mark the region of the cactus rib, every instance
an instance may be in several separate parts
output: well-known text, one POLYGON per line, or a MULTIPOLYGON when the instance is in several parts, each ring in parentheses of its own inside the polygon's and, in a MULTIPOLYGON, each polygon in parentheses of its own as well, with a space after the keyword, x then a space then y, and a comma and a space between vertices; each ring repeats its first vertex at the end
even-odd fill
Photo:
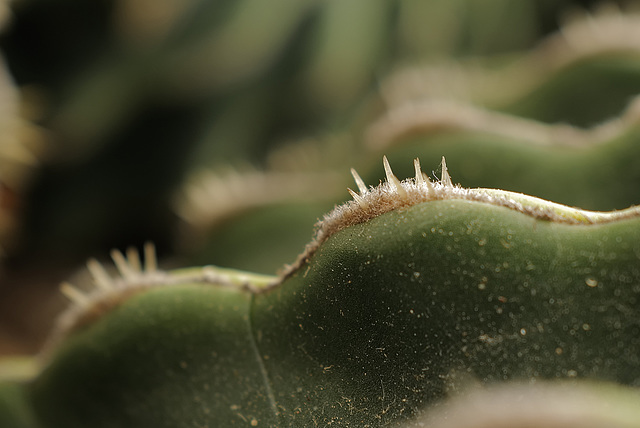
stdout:
POLYGON ((315 236, 294 264, 287 266, 282 275, 283 279, 289 276, 303 264, 317 249, 324 241, 337 232, 355 224, 363 223, 384 213, 431 201, 456 199, 467 200, 505 207, 539 219, 562 223, 578 225, 601 224, 629 218, 640 217, 640 206, 609 212, 588 211, 551 202, 520 193, 501 190, 480 188, 470 189, 461 187, 452 183, 444 156, 441 163, 442 175, 440 181, 433 183, 421 170, 419 159, 414 160, 416 177, 400 181, 393 173, 385 155, 383 162, 386 174, 386 181, 378 186, 367 189, 359 175, 352 168, 352 173, 361 192, 357 194, 349 189, 353 200, 337 207, 317 223, 315 236))
POLYGON ((97 260, 91 258, 86 265, 92 277, 93 289, 85 291, 67 282, 61 283, 61 291, 73 304, 59 317, 49 343, 45 348, 44 356, 66 336, 92 323, 121 304, 132 296, 153 288, 164 287, 178 284, 191 283, 229 287, 254 292, 274 282, 273 277, 210 266, 192 268, 169 272, 158 269, 154 245, 148 242, 144 247, 144 268, 141 264, 138 252, 132 248, 127 249, 126 257, 119 250, 113 250, 111 255, 120 275, 112 277, 97 260))

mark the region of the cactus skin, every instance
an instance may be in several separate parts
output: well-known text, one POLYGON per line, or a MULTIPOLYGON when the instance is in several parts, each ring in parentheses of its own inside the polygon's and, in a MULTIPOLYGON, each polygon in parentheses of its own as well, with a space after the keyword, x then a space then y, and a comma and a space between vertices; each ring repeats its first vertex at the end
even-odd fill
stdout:
POLYGON ((313 405, 294 394, 300 371, 293 372, 290 367, 305 367, 307 380, 315 379, 311 397, 318 396, 320 402, 338 403, 365 412, 371 424, 379 416, 386 422, 411 413, 442 396, 446 388, 445 378, 452 370, 466 372, 482 381, 576 376, 606 379, 632 384, 639 382, 637 325, 640 272, 638 268, 638 219, 599 226, 572 226, 535 220, 509 209, 462 201, 436 201, 389 213, 342 231, 325 241, 308 265, 281 286, 255 302, 254 317, 260 349, 278 349, 265 364, 279 401, 286 408, 303 407, 294 418, 294 427, 312 423, 313 405), (339 389, 334 397, 325 391, 339 389), (272 305, 280 310, 265 311, 272 305), (600 285, 589 287, 596 279, 600 285))
POLYGON ((398 209, 341 230, 322 242, 311 256, 277 285, 259 289, 183 284, 146 291, 128 299, 95 322, 70 335, 32 387, 32 399, 40 420, 48 427, 102 426, 308 426, 332 424, 340 426, 378 426, 413 419, 451 390, 462 389, 469 378, 484 383, 531 379, 588 378, 632 385, 640 383, 638 303, 640 296, 640 218, 636 216, 600 224, 580 225, 538 219, 509 208, 473 201, 449 199, 432 201, 398 209))
POLYGON ((36 426, 32 410, 27 398, 28 394, 25 385, 18 382, 0 381, 0 425, 4 428, 35 428, 36 426))
POLYGON ((584 59, 579 63, 558 72, 530 93, 505 108, 511 114, 549 123, 562 122, 584 127, 589 127, 618 115, 624 108, 630 98, 636 95, 640 89, 640 72, 637 52, 618 55, 613 51, 596 57, 584 59))
POLYGON ((70 342, 60 350, 54 365, 43 374, 34 387, 34 401, 40 418, 52 426, 140 427, 201 426, 207 422, 211 426, 246 426, 243 416, 273 422, 256 359, 253 352, 248 317, 251 295, 238 289, 226 287, 207 287, 196 284, 185 284, 169 288, 157 289, 135 296, 85 331, 76 334, 70 342), (50 395, 52 385, 76 385, 70 388, 62 387, 54 396, 50 395))
POLYGON ((0 358, 0 427, 5 428, 38 428, 29 398, 29 383, 34 377, 38 371, 39 365, 35 358, 31 357, 26 357, 4 356, 0 358))
MULTIPOLYGON (((549 223, 511 211, 503 217, 471 201, 426 202, 435 211, 404 208, 337 233, 271 291, 188 282, 138 293, 71 334, 29 392, 44 426, 230 426, 384 425, 406 420, 420 426, 422 414, 451 390, 463 389, 468 382, 565 377, 586 377, 636 385, 638 260, 636 219, 592 226, 549 223), (431 225, 439 235, 428 244, 413 241, 431 225), (369 234, 385 246, 373 248, 366 235, 376 223, 379 229, 369 234), (450 222, 437 218, 441 211, 450 222)), ((123 56, 107 54, 107 72, 88 75, 75 69, 61 80, 75 83, 68 103, 57 105, 47 126, 62 134, 66 153, 106 159, 103 153, 115 153, 114 132, 135 141, 144 155, 149 140, 166 155, 174 145, 147 115, 165 117, 182 141, 191 143, 188 156, 194 166, 245 157, 258 161, 280 122, 320 125, 340 117, 389 59, 376 38, 363 37, 363 53, 347 66, 352 85, 344 84, 338 30, 319 40, 318 50, 299 59, 284 35, 325 7, 297 6, 285 25, 253 43, 243 35, 255 34, 251 19, 235 20, 222 28, 226 40, 246 40, 252 49, 231 49, 233 64, 213 55, 206 64, 223 70, 250 63, 246 73, 226 73, 240 87, 227 97, 220 94, 220 73, 201 73, 201 51, 213 52, 203 38, 179 32, 172 50, 161 35, 151 58, 139 54, 140 44, 123 56), (158 107, 156 99, 165 98, 209 114, 200 115, 158 107), (175 61, 188 52, 198 61, 175 61), (311 97, 298 90, 301 79, 311 97), (129 122, 143 123, 121 130, 129 122)), ((465 173, 457 177, 467 184, 513 189, 592 209, 622 208, 636 202, 635 130, 619 136, 609 157, 600 150, 568 150, 560 157, 557 149, 520 148, 503 156, 508 143, 492 134, 450 135, 393 150, 392 159, 419 154, 430 164, 444 153, 465 173)), ((487 107, 541 120, 566 120, 582 125, 609 118, 638 87, 636 55, 621 52, 613 69, 607 56, 541 78, 537 89, 511 103, 487 107), (603 86, 601 76, 615 76, 617 89, 610 92, 610 77, 603 86), (593 99, 576 107, 572 99, 593 99)), ((59 238, 82 254, 113 237, 113 213, 133 211, 120 192, 104 206, 89 203, 74 190, 84 174, 74 173, 67 184, 57 181, 50 194, 73 194, 74 210, 54 196, 37 209, 40 228, 27 227, 45 255, 60 252, 59 238), (76 233, 78 224, 98 224, 102 234, 76 233), (84 217, 84 222, 59 223, 49 219, 84 217)), ((510 46, 530 45, 532 3, 528 2, 509 24, 523 32, 506 38, 493 30, 506 0, 470 13, 464 36, 451 38, 434 51, 496 52, 510 46)), ((122 185, 161 199, 180 173, 175 156, 154 156, 165 181, 133 185, 130 179, 122 185)), ((382 9, 365 19, 348 20, 343 13, 326 13, 329 28, 349 30, 355 21, 364 35, 378 25, 389 35, 400 25, 384 25, 382 9)), ((399 16, 412 17, 414 31, 452 32, 450 25, 428 26, 412 11, 428 6, 407 3, 399 6, 399 16)), ((151 228, 143 214, 128 231, 166 236, 168 219, 151 228)), ((292 248, 282 240, 272 259, 241 261, 266 269, 292 248)), ((239 16, 262 16, 258 1, 238 2, 239 16)), ((401 30, 404 50, 422 51, 411 31, 401 30)), ((167 206, 155 203, 140 211, 165 220, 167 206)), ((209 13, 190 14, 216 39, 209 13)), ((455 12, 471 1, 440 2, 455 12)), ((365 163, 381 154, 358 150, 365 163)), ((250 239, 240 244, 240 255, 253 260, 241 249, 256 245, 250 239)), ((270 202, 256 217, 279 209, 270 202)), ((196 1, 199 12, 206 12, 207 2, 196 1)), ((304 33, 297 44, 317 38, 304 33)), ((325 164, 352 163, 344 157, 325 164)), ((459 13, 440 13, 459 21, 459 13)), ((122 176, 121 155, 115 169, 122 176)), ((347 6, 331 1, 334 10, 347 6)), ((429 37, 427 44, 447 38, 429 37)))

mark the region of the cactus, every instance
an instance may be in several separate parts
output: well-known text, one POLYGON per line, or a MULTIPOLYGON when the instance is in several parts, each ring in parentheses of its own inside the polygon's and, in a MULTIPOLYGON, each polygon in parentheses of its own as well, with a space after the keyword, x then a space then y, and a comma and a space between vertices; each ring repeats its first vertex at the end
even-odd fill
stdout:
POLYGON ((112 254, 121 276, 112 278, 95 261, 89 264, 97 288, 87 294, 67 284, 64 289, 77 305, 61 319, 55 351, 30 391, 37 416, 49 426, 233 426, 308 426, 329 424, 371 426, 414 421, 451 390, 464 390, 470 382, 487 383, 544 379, 590 379, 632 385, 639 381, 637 303, 639 296, 640 210, 635 208, 609 213, 588 212, 505 191, 454 187, 443 160, 441 182, 432 183, 415 161, 415 178, 399 181, 385 158, 386 182, 370 189, 354 171, 359 192, 352 191, 354 200, 336 208, 319 224, 316 236, 300 259, 279 277, 267 277, 210 267, 165 272, 157 270, 152 248, 147 246, 144 268, 136 252, 112 254))
POLYGON ((33 358, 3 358, 0 362, 0 425, 9 428, 15 428, 36 427, 36 422, 28 398, 27 384, 37 371, 37 364, 33 358))
MULTIPOLYGON (((267 12, 259 1, 117 2, 108 20, 92 6, 76 0, 32 1, 16 5, 15 22, 2 41, 21 92, 7 82, 1 89, 17 106, 16 93, 40 102, 41 114, 28 116, 54 137, 40 164, 24 168, 25 153, 44 153, 22 130, 13 146, 0 145, 0 246, 7 255, 3 281, 17 291, 26 271, 54 285, 63 277, 62 293, 73 302, 61 315, 37 359, 0 360, 0 425, 21 428, 179 426, 478 426, 640 426, 639 363, 640 225, 638 155, 638 14, 606 5, 553 31, 549 24, 570 2, 492 1, 462 0, 385 2, 325 0, 305 4, 284 0, 267 12), (62 33, 39 39, 33 23, 55 9, 50 3, 83 16, 80 40, 93 40, 93 49, 56 42, 62 33), (151 243, 144 246, 143 259, 135 249, 111 252, 115 268, 91 258, 85 270, 74 273, 77 258, 133 243, 139 245, 149 236, 158 243, 160 262, 151 243), (46 65, 18 53, 37 49, 21 44, 45 41, 64 60, 46 65), (21 179, 9 184, 8 166, 22 173, 21 179), (455 182, 449 174, 443 155, 453 167, 455 182)), ((30 311, 42 318, 44 302, 30 311)))

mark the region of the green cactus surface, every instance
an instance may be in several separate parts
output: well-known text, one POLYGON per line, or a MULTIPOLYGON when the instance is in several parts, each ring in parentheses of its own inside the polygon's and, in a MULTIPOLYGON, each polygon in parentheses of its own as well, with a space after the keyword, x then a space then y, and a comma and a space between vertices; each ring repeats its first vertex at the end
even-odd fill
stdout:
POLYGON ((27 398, 26 386, 22 384, 6 382, 0 383, 0 426, 8 428, 32 428, 36 426, 33 414, 27 398))
POLYGON ((29 381, 37 371, 37 364, 33 358, 9 358, 5 357, 0 359, 0 425, 4 428, 34 428, 38 426, 36 423, 29 398, 28 385, 29 381))
POLYGON ((0 428, 212 428, 217 427, 640 428, 640 13, 631 0, 311 0, 181 0, 30 0, 0 3, 0 129, 0 420, 0 428))
POLYGON ((387 182, 369 189, 354 172, 360 193, 325 217, 307 251, 280 277, 267 277, 210 267, 164 272, 156 269, 150 248, 144 270, 135 252, 113 255, 122 277, 112 278, 93 263, 98 290, 85 295, 67 284, 65 292, 79 303, 63 318, 46 367, 30 387, 30 397, 38 417, 45 427, 212 426, 380 426, 413 422, 453 391, 463 391, 473 384, 585 379, 634 386, 640 385, 640 331, 638 303, 640 296, 640 212, 636 208, 610 213, 587 212, 504 191, 454 187, 443 161, 441 182, 429 182, 416 161, 416 178, 399 182, 385 160, 387 182))

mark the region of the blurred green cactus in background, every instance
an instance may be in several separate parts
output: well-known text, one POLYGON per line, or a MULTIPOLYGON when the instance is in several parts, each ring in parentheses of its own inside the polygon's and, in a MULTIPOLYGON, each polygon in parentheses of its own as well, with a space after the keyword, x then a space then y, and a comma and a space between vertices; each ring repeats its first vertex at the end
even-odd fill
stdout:
POLYGON ((0 344, 0 427, 79 427, 372 426, 433 427, 640 427, 640 209, 640 49, 640 14, 632 2, 468 0, 316 0, 303 2, 290 0, 104 0, 25 0, 2 3, 0 98, 0 344), (110 251, 115 267, 103 261, 110 251))

